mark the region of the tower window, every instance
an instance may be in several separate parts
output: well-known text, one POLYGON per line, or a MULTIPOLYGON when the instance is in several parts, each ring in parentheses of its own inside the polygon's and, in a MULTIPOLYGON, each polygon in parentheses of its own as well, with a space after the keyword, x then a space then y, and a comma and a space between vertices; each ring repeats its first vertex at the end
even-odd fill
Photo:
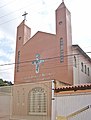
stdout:
POLYGON ((19 37, 19 40, 21 40, 21 37, 19 37))
POLYGON ((20 51, 18 51, 18 55, 17 62, 17 72, 19 72, 19 68, 20 60, 20 51))
POLYGON ((63 38, 60 38, 60 62, 63 62, 64 60, 64 47, 63 38))
POLYGON ((32 91, 29 92, 29 114, 34 115, 46 115, 47 113, 47 94, 45 90, 44 89, 40 87, 35 87, 37 88, 33 88, 32 91))
POLYGON ((62 23, 62 21, 60 21, 59 24, 60 26, 62 23))

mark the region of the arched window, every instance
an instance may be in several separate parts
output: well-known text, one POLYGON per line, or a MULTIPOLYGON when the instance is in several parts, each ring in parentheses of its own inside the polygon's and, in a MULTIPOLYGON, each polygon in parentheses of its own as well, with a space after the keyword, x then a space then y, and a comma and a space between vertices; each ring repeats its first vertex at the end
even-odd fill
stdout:
POLYGON ((77 61, 75 55, 74 58, 74 66, 77 67, 77 61))
POLYGON ((35 87, 37 88, 33 88, 29 93, 29 114, 36 115, 46 115, 47 113, 47 93, 44 89, 40 87, 35 87))
POLYGON ((85 64, 85 75, 87 72, 87 68, 85 64))
POLYGON ((89 70, 89 66, 88 68, 88 77, 90 72, 89 70))
POLYGON ((81 62, 81 70, 83 73, 83 62, 81 62))

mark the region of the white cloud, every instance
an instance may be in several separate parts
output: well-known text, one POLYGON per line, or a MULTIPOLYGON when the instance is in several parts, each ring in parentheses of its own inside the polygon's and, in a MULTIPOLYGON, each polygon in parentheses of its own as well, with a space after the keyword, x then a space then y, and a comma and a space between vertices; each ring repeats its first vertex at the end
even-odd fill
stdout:
MULTIPOLYGON (((4 38, 4 34, 1 30, 0 33, 0 39, 4 38)), ((1 45, 1 41, 0 43, 1 45)))
POLYGON ((6 65, 6 64, 14 62, 14 55, 15 57, 14 53, 15 53, 14 49, 15 47, 13 43, 14 43, 13 39, 10 37, 9 36, 9 35, 3 32, 0 33, 2 33, 2 37, 0 37, 0 65, 3 65, 1 66, 0 67, 0 78, 3 78, 3 80, 13 81, 12 82, 14 81, 13 75, 14 77, 14 65, 6 65))

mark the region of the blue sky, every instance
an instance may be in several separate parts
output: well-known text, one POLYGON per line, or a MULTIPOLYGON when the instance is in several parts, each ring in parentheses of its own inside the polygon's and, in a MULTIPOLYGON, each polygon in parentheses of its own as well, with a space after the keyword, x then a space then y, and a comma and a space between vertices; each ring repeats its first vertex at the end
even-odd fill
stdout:
MULTIPOLYGON (((3 0, 1 1, 0 2, 0 65, 3 64, 10 63, 14 63, 15 57, 15 53, 16 35, 16 31, 17 27, 23 19, 22 15, 24 12, 24 11, 28 12, 27 19, 27 23, 30 28, 31 26, 32 34, 33 35, 38 31, 42 31, 51 33, 55 33, 55 11, 60 4, 62 0, 3 0)), ((91 7, 91 1, 89 0, 84 1, 82 0, 64 0, 65 3, 67 7, 71 13, 72 29, 72 38, 73 44, 77 44, 86 52, 91 51, 91 32, 90 28, 91 24, 91 13, 90 15, 91 7)), ((13 81, 14 79, 14 67, 13 65, 9 66, 5 65, 0 67, 0 78, 3 78, 4 80, 13 81)), ((91 57, 91 54, 89 54, 90 55, 91 57)))

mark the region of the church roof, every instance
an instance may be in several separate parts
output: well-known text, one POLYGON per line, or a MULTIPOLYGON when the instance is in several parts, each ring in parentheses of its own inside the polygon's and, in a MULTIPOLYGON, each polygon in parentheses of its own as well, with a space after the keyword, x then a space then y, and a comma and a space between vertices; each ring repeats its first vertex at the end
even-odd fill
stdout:
POLYGON ((69 91, 75 90, 74 91, 80 90, 84 90, 91 89, 91 84, 78 84, 80 85, 68 86, 63 86, 59 88, 56 88, 55 91, 56 92, 69 91))
POLYGON ((88 59, 89 62, 91 62, 91 58, 83 51, 79 45, 73 45, 71 46, 75 48, 87 59, 88 59))

